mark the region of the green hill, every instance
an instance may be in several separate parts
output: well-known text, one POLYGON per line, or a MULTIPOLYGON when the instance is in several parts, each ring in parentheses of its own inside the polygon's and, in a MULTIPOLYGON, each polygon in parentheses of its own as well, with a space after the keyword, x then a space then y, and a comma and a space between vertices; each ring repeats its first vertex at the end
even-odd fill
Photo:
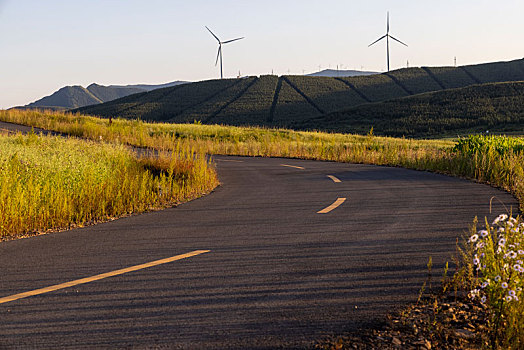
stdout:
POLYGON ((297 129, 320 129, 326 131, 331 131, 351 133, 367 133, 373 127, 374 133, 379 135, 421 137, 464 134, 474 132, 511 132, 524 133, 524 82, 508 82, 504 83, 493 83, 427 93, 381 102, 362 105, 296 123, 291 126, 297 129))
MULTIPOLYGON (((106 103, 77 109, 79 112, 106 117, 111 116, 162 122, 186 123, 197 120, 204 123, 238 125, 256 125, 260 126, 287 127, 301 124, 333 112, 358 106, 429 92, 469 86, 482 83, 513 81, 524 80, 524 59, 507 62, 501 62, 460 67, 427 67, 402 69, 382 74, 350 77, 272 76, 251 77, 238 79, 212 80, 188 84, 132 95, 106 103)), ((323 125, 317 124, 315 128, 323 129, 323 125)))

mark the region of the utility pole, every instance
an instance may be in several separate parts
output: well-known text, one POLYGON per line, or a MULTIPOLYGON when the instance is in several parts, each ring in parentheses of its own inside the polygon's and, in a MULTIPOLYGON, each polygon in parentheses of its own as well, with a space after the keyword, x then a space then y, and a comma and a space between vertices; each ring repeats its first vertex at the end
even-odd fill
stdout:
POLYGON ((454 60, 454 65, 456 68, 457 64, 457 59, 455 55, 454 60))

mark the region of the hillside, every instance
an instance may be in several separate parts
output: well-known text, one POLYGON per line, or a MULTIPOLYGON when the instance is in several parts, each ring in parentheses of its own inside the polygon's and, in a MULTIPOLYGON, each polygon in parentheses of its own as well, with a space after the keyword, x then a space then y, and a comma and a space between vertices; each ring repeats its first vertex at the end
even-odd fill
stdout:
MULTIPOLYGON (((137 118, 151 121, 184 123, 196 121, 213 124, 248 125, 285 127, 295 126, 333 112, 371 103, 386 101, 428 92, 457 88, 486 83, 524 80, 524 59, 507 62, 501 62, 460 67, 428 67, 401 69, 387 73, 353 77, 265 76, 236 79, 212 80, 181 85, 125 97, 103 104, 77 109, 83 113, 106 117, 117 116, 133 119, 137 118)), ((323 130, 323 125, 318 123, 314 127, 323 130)))
POLYGON ((24 108, 40 108, 63 109, 72 109, 106 102, 133 94, 150 91, 160 88, 170 87, 185 83, 178 81, 159 85, 147 85, 143 84, 123 86, 114 85, 108 86, 99 85, 94 83, 85 88, 81 86, 67 86, 60 89, 51 95, 24 106, 24 108))
POLYGON ((295 123, 293 128, 300 129, 320 129, 326 131, 332 131, 350 133, 367 133, 373 127, 374 133, 380 135, 418 137, 425 137, 439 135, 447 135, 454 136, 474 132, 511 132, 524 133, 524 82, 508 82, 477 85, 468 87, 427 93, 376 103, 362 105, 341 111, 295 123))

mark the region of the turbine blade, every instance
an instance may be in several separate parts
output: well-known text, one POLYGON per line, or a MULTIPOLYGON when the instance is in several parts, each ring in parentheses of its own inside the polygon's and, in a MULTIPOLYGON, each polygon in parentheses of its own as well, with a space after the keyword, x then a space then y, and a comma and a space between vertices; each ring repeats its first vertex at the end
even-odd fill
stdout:
POLYGON ((373 45, 383 39, 387 37, 387 34, 383 36, 378 39, 369 45, 367 46, 369 47, 373 45))
POLYGON ((407 47, 408 47, 408 45, 397 39, 390 35, 389 36, 390 38, 398 42, 407 47))
POLYGON ((223 42, 221 43, 224 44, 232 42, 239 40, 244 39, 244 37, 239 37, 241 38, 238 38, 230 40, 223 42))
POLYGON ((216 61, 215 66, 217 66, 219 58, 221 54, 221 46, 220 44, 218 51, 216 61))
POLYGON ((389 10, 387 13, 387 33, 389 33, 389 10))
POLYGON ((213 36, 213 38, 214 36, 219 43, 220 43, 220 39, 206 26, 205 27, 213 36))

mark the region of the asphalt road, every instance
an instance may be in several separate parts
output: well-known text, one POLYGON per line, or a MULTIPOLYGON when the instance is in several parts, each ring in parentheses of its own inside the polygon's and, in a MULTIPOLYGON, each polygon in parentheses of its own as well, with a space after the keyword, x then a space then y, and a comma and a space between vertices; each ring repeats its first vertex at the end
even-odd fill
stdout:
POLYGON ((499 200, 509 207, 518 208, 516 200, 508 194, 485 185, 439 175, 396 168, 283 159, 228 157, 215 157, 222 185, 210 195, 175 208, 130 217, 81 229, 0 243, 0 298, 199 250, 210 250, 195 256, 99 280, 0 304, 0 348, 185 348, 189 349, 212 348, 242 349, 251 348, 302 348, 325 336, 380 322, 385 314, 415 300, 427 274, 426 264, 431 255, 435 268, 442 267, 454 251, 456 240, 466 229, 476 215, 493 217, 505 210, 499 200), (347 199, 327 214, 317 213, 333 204, 339 198, 347 199), (492 195, 498 198, 489 215, 489 202, 492 195))

